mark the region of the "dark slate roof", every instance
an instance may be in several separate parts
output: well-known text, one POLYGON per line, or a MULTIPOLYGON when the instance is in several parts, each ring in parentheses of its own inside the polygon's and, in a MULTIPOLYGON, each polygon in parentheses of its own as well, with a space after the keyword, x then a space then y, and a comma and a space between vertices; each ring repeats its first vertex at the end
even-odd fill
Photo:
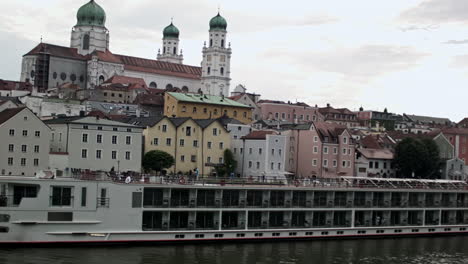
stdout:
POLYGON ((12 101, 14 103, 18 105, 22 104, 18 97, 12 97, 4 96, 0 96, 0 101, 12 101))
POLYGON ((184 123, 188 120, 192 118, 188 117, 181 117, 177 118, 177 117, 175 118, 168 118, 172 124, 176 127, 178 127, 184 123))
POLYGON ((225 116, 223 116, 217 119, 224 127, 227 127, 228 124, 244 124, 238 120, 234 118, 232 118, 225 116))
POLYGON ((18 108, 14 108, 6 109, 1 112, 0 113, 0 125, 4 123, 17 114, 23 110, 27 108, 25 107, 20 107, 18 108))
POLYGON ((217 121, 217 119, 198 119, 194 120, 200 127, 205 128, 212 124, 212 123, 217 121))
POLYGON ((164 118, 161 116, 152 116, 150 117, 134 117, 124 121, 126 123, 138 126, 147 127, 152 127, 156 124, 161 120, 164 118))

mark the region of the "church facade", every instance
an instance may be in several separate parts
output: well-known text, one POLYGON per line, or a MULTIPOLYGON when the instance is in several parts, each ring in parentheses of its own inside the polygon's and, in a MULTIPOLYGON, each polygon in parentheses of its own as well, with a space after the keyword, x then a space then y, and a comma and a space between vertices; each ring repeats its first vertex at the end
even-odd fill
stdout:
POLYGON ((93 0, 91 0, 80 8, 77 13, 77 24, 72 28, 71 35, 70 48, 41 42, 23 57, 20 81, 30 81, 40 90, 44 91, 66 83, 76 84, 82 89, 93 89, 108 79, 114 76, 124 76, 140 78, 144 79, 149 88, 170 89, 177 87, 186 92, 228 96, 230 83, 230 67, 231 51, 230 44, 227 44, 227 21, 219 14, 210 20, 209 45, 203 46, 201 67, 183 64, 183 55, 179 47, 179 29, 172 23, 163 30, 163 48, 158 52, 157 59, 140 58, 112 53, 109 49, 110 39, 110 31, 105 27, 106 15, 104 9, 93 0))

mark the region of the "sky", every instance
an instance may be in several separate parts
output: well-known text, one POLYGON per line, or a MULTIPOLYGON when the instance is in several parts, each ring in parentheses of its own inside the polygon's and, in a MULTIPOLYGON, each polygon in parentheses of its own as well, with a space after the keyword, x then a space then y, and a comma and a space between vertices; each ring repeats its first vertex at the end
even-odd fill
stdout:
MULTIPOLYGON (((383 111, 385 107, 390 112, 443 117, 447 117, 456 122, 468 116, 468 52, 468 0, 398 0, 386 1, 364 0, 345 1, 341 0, 295 0, 291 1, 241 0, 232 1, 222 0, 165 0, 95 0, 105 9, 107 16, 106 26, 110 32, 110 50, 114 53, 155 59, 158 51, 162 46, 162 30, 172 19, 180 31, 180 46, 183 50, 185 64, 200 66, 202 46, 208 38, 209 21, 219 10, 228 23, 228 38, 233 51, 231 62, 231 90, 238 84, 244 85, 250 92, 260 94, 263 99, 306 102, 311 105, 324 106, 328 103, 335 107, 346 107, 356 112, 361 105, 364 109, 383 111)), ((88 0, 24 0, 18 1, 0 0, 1 11, 0 16, 0 79, 19 80, 21 66, 21 57, 39 43, 41 38, 48 43, 69 46, 71 29, 76 23, 76 11, 88 0)))

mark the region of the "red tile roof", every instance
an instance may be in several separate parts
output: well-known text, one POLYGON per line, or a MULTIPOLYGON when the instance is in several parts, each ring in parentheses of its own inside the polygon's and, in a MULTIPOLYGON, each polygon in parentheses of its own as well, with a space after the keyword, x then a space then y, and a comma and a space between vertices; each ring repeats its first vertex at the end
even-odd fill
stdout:
POLYGON ((144 80, 145 79, 140 78, 117 75, 114 75, 114 76, 104 82, 104 84, 117 84, 115 83, 124 84, 134 84, 139 85, 135 87, 139 87, 146 88, 147 86, 144 80))
POLYGON ((381 147, 377 140, 377 138, 371 135, 368 135, 360 140, 360 144, 363 148, 376 149, 381 149, 381 147))
POLYGON ((395 157, 394 156, 393 152, 387 149, 358 149, 358 150, 362 155, 368 159, 380 159, 391 160, 395 157))
POLYGON ((1 112, 0 113, 0 125, 4 123, 26 108, 27 107, 20 107, 18 108, 14 108, 6 109, 1 112))
POLYGON ((237 95, 229 97, 228 98, 232 100, 236 101, 240 99, 241 99, 244 94, 240 94, 238 95, 237 95))
POLYGON ((46 53, 58 57, 69 58, 79 60, 86 60, 90 57, 78 54, 77 48, 73 48, 61 46, 45 43, 40 43, 34 48, 26 54, 24 56, 32 55, 36 55, 46 53))
POLYGON ((336 123, 318 122, 314 122, 315 127, 322 141, 327 142, 337 142, 339 136, 347 129, 346 126, 337 124, 336 123), (329 141, 324 141, 325 137, 328 137, 329 141))
POLYGON ((464 119, 460 121, 457 125, 459 127, 467 128, 468 126, 468 117, 465 117, 464 119))
POLYGON ((0 79, 0 90, 15 90, 32 91, 32 84, 28 82, 23 82, 4 80, 0 79))
POLYGON ((442 131, 444 134, 457 135, 468 135, 468 128, 456 128, 452 127, 454 128, 448 128, 442 129, 442 131))
POLYGON ((266 131, 263 130, 259 131, 254 131, 243 137, 242 138, 242 139, 246 139, 257 140, 266 139, 266 135, 277 134, 275 131, 266 131))
POLYGON ((135 104, 147 105, 158 106, 164 106, 164 95, 156 94, 138 94, 134 101, 135 104))

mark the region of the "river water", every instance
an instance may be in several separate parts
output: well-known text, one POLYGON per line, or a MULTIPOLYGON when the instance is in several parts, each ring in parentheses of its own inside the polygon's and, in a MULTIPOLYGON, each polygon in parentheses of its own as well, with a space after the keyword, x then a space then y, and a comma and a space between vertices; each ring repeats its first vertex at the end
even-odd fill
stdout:
POLYGON ((197 263, 209 264, 213 263, 232 264, 239 264, 256 263, 260 264, 273 263, 384 263, 422 263, 427 264, 434 263, 468 263, 468 237, 441 237, 439 238, 417 238, 383 239, 340 240, 336 241, 329 240, 267 243, 235 243, 176 245, 161 246, 129 247, 58 248, 22 248, 18 249, 0 248, 0 264, 14 263, 49 264, 85 264, 156 263, 168 264, 197 263))

